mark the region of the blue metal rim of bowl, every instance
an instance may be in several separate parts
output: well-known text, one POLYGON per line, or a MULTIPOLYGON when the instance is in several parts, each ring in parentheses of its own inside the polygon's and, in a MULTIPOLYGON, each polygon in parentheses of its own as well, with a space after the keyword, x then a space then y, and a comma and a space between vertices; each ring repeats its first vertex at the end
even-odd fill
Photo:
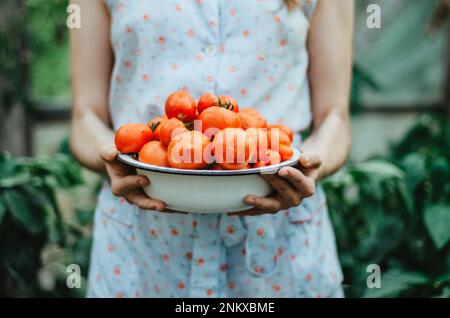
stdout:
POLYGON ((283 167, 291 166, 297 166, 300 155, 300 151, 294 148, 294 154, 290 160, 283 162, 279 164, 265 167, 239 170, 201 170, 181 169, 157 166, 143 163, 138 161, 131 155, 119 153, 117 156, 117 160, 129 166, 142 170, 171 174, 186 175, 209 176, 232 176, 241 175, 264 174, 273 174, 283 167))

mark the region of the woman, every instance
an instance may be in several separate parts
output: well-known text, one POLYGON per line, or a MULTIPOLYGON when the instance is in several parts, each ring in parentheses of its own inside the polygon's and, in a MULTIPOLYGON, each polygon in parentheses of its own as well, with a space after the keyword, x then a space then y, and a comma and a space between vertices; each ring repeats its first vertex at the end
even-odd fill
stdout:
POLYGON ((351 74, 351 53, 353 18, 353 1, 281 0, 193 0, 176 2, 148 0, 78 0, 72 2, 81 5, 82 28, 71 31, 74 104, 71 143, 72 150, 82 164, 93 170, 106 173, 109 179, 101 191, 96 212, 94 239, 89 284, 89 296, 97 297, 338 297, 343 295, 341 288, 342 275, 337 258, 333 232, 329 222, 324 194, 316 182, 338 170, 346 159, 350 146, 348 108, 348 96, 351 74), (163 202, 145 196, 141 188, 152 181, 137 175, 115 160, 116 150, 113 145, 113 131, 124 123, 143 122, 163 113, 164 100, 171 92, 186 88, 196 99, 204 92, 235 96, 241 106, 254 106, 271 121, 289 125, 297 133, 295 140, 303 152, 300 161, 301 169, 284 168, 276 175, 264 176, 277 193, 267 198, 248 196, 244 201, 255 208, 237 215, 218 215, 180 214, 167 211, 163 202), (311 134, 301 143, 300 134, 311 126, 311 134))

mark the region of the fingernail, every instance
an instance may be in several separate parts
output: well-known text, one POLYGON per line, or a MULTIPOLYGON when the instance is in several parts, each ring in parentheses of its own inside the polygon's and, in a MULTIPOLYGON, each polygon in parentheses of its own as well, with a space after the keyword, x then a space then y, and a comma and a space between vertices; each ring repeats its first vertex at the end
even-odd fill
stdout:
POLYGON ((279 176, 284 177, 286 177, 288 175, 288 171, 286 170, 280 170, 279 172, 279 176))
POLYGON ((302 154, 300 158, 303 164, 307 164, 309 161, 309 156, 304 154, 302 154))
POLYGON ((248 197, 247 200, 248 203, 253 204, 256 202, 256 198, 254 197, 248 197))

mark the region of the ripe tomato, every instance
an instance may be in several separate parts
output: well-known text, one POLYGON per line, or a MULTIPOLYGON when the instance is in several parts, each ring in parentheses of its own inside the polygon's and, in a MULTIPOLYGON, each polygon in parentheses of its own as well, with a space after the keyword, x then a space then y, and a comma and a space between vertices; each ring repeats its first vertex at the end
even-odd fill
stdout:
POLYGON ((255 156, 249 161, 253 163, 260 161, 263 156, 265 155, 268 148, 268 144, 267 131, 265 128, 247 128, 246 133, 255 141, 256 145, 256 149, 255 156))
POLYGON ((241 121, 241 125, 243 129, 254 128, 266 128, 267 126, 267 121, 265 117, 255 110, 251 108, 246 108, 244 109, 243 109, 238 113, 241 121))
POLYGON ((198 118, 202 124, 201 131, 210 139, 214 138, 215 134, 219 131, 226 128, 240 128, 240 121, 239 116, 235 113, 224 108, 218 107, 209 107, 200 114, 198 118))
POLYGON ((286 161, 292 158, 292 157, 294 153, 293 148, 289 145, 280 145, 279 152, 281 157, 281 161, 286 161))
POLYGON ((168 147, 167 158, 171 167, 182 169, 204 169, 212 162, 211 149, 211 143, 209 139, 199 131, 188 131, 174 137, 168 147))
POLYGON ((165 146, 159 141, 151 141, 143 146, 139 154, 139 161, 145 163, 165 167, 169 167, 169 163, 167 159, 167 150, 165 146))
POLYGON ((212 144, 212 149, 214 157, 217 163, 226 169, 231 170, 243 169, 248 167, 249 160, 253 157, 256 149, 256 143, 243 129, 237 128, 227 128, 220 131, 215 137, 212 144))
POLYGON ((261 160, 256 163, 255 162, 254 168, 268 166, 278 164, 282 162, 280 153, 269 149, 267 149, 265 154, 261 157, 261 160))
POLYGON ((170 95, 167 99, 165 105, 165 111, 168 118, 177 118, 185 123, 190 123, 195 120, 197 111, 196 106, 196 102, 193 97, 188 94, 187 92, 183 91, 179 91, 170 95))
POLYGON ((120 127, 116 133, 115 138, 115 143, 117 150, 123 153, 129 154, 130 153, 138 153, 145 144, 153 140, 154 136, 152 131, 146 124, 138 123, 133 123, 131 124, 126 124, 120 127))
POLYGON ((274 124, 272 125, 268 125, 268 128, 277 128, 281 130, 286 133, 289 137, 292 143, 293 137, 293 133, 292 129, 285 125, 279 124, 274 124))
POLYGON ((187 130, 184 124, 179 119, 175 118, 171 118, 161 124, 160 133, 159 131, 160 141, 164 144, 162 145, 168 146, 173 137, 182 133, 186 132, 187 130))
POLYGON ((268 128, 267 131, 268 142, 269 148, 275 151, 279 151, 280 146, 283 145, 290 146, 291 142, 291 140, 289 137, 285 132, 278 128, 268 128))
POLYGON ((219 97, 214 94, 210 93, 204 93, 199 100, 197 105, 198 113, 201 113, 206 109, 210 107, 217 106, 219 106, 218 100, 219 102, 219 97))
POLYGON ((220 96, 219 99, 218 104, 219 104, 218 106, 225 108, 234 112, 237 113, 239 112, 239 108, 238 104, 235 99, 230 96, 220 96))
POLYGON ((293 155, 293 150, 291 146, 291 140, 288 135, 284 131, 279 128, 274 127, 268 129, 268 136, 269 148, 274 151, 279 152, 281 156, 281 160, 284 161, 289 160, 293 155))
POLYGON ((156 117, 150 120, 147 125, 149 126, 153 133, 153 139, 155 140, 159 140, 160 138, 160 134, 161 124, 168 119, 167 118, 164 114, 164 117, 156 117))

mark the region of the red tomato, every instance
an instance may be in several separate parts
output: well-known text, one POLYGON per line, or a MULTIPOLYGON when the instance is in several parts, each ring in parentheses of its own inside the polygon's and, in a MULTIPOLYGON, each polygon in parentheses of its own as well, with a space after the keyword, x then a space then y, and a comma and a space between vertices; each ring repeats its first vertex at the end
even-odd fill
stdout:
POLYGON ((255 162, 254 168, 268 166, 278 164, 282 162, 280 153, 277 152, 272 150, 268 149, 264 155, 264 156, 261 157, 261 160, 256 163, 255 162))
POLYGON ((146 124, 138 123, 133 123, 129 124, 126 124, 120 127, 116 133, 115 138, 115 144, 118 151, 126 154, 133 153, 138 153, 145 144, 153 140, 154 136, 152 131, 146 124))
POLYGON ((217 106, 219 106, 218 100, 219 102, 219 97, 214 94, 210 93, 204 93, 199 100, 197 105, 198 111, 198 113, 201 113, 206 109, 210 107, 217 106))
POLYGON ((168 147, 167 158, 171 167, 182 169, 204 169, 212 162, 211 149, 211 143, 209 139, 199 131, 188 131, 178 135, 173 138, 168 147))
POLYGON ((275 151, 279 151, 280 146, 283 145, 290 146, 291 142, 291 140, 287 134, 285 132, 278 128, 271 128, 267 129, 268 142, 269 148, 275 151))
POLYGON ((225 108, 234 112, 237 113, 239 112, 239 108, 238 104, 235 99, 230 96, 220 96, 219 99, 219 106, 225 108))
POLYGON ((260 161, 263 156, 265 155, 268 148, 268 144, 267 131, 265 128, 247 128, 246 133, 255 141, 256 145, 256 150, 254 158, 253 159, 252 157, 250 162, 254 163, 260 161))
POLYGON ((267 126, 267 121, 265 117, 255 110, 251 108, 246 108, 244 109, 243 109, 238 113, 241 121, 241 126, 243 129, 254 128, 266 128, 267 126))
POLYGON ((240 121, 239 116, 235 113, 224 108, 218 107, 209 107, 200 114, 198 118, 202 124, 202 132, 208 137, 212 139, 218 131, 227 128, 240 128, 240 121))
POLYGON ((159 134, 160 136, 160 141, 164 144, 162 145, 168 146, 173 137, 182 133, 186 132, 187 130, 184 124, 179 119, 175 118, 172 118, 162 123, 161 126, 159 134))
POLYGON ((244 169, 248 167, 249 160, 253 157, 256 149, 256 143, 243 129, 237 128, 227 128, 220 131, 215 137, 212 144, 213 155, 217 163, 226 169, 231 170, 244 169))
POLYGON ((185 123, 190 123, 195 120, 197 110, 196 106, 196 102, 193 97, 188 94, 187 92, 183 91, 179 91, 170 95, 167 99, 165 105, 165 111, 168 118, 177 118, 185 123))
POLYGON ((277 128, 281 130, 286 133, 289 137, 292 143, 293 137, 293 133, 292 129, 285 125, 279 124, 274 124, 272 125, 268 125, 268 128, 277 128))
POLYGON ((294 152, 292 147, 288 145, 280 145, 279 152, 281 157, 281 161, 286 161, 292 158, 294 152))
POLYGON ((164 114, 164 117, 156 117, 149 121, 147 125, 149 126, 152 131, 154 136, 153 139, 155 140, 159 140, 160 138, 159 134, 160 132, 161 124, 168 119, 167 118, 164 114))
POLYGON ((139 161, 145 163, 165 167, 169 167, 169 163, 167 159, 167 150, 165 146, 159 141, 151 141, 143 146, 139 154, 139 161))

